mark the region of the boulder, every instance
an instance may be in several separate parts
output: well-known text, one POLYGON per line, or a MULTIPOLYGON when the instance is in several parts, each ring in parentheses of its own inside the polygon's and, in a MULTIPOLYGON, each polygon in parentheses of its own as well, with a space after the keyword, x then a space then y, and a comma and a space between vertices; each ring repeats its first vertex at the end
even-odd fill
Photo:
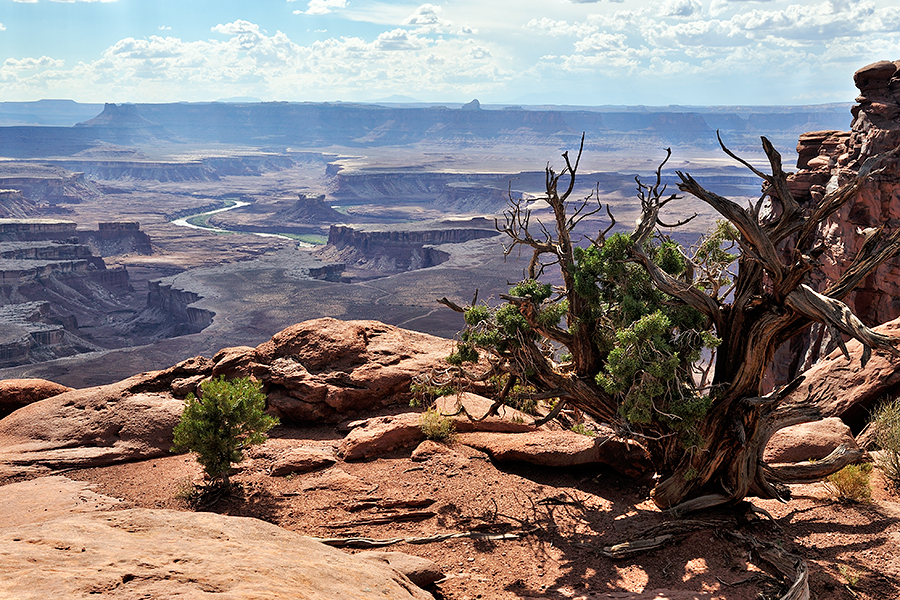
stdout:
POLYGON ((276 459, 271 471, 271 476, 285 476, 291 474, 300 474, 322 469, 333 465, 337 460, 331 451, 321 449, 301 447, 297 447, 287 450, 276 459))
POLYGON ((374 321, 341 321, 330 317, 303 322, 289 327, 254 349, 238 347, 221 350, 214 358, 214 375, 224 374, 230 377, 251 375, 263 382, 268 396, 269 411, 287 421, 321 421, 337 423, 353 415, 408 401, 411 378, 439 363, 453 350, 454 341, 402 329, 374 321))
POLYGON ((135 387, 145 386, 148 378, 137 376, 115 384, 69 391, 28 405, 0 420, 0 473, 10 474, 67 467, 90 467, 167 455, 172 445, 172 432, 183 410, 183 402, 164 392, 136 392, 135 387))
POLYGON ((537 431, 517 434, 485 432, 460 433, 457 437, 459 443, 484 451, 498 462, 519 461, 543 466, 558 467, 603 463, 628 476, 635 477, 651 472, 652 464, 648 453, 640 444, 619 438, 610 430, 605 430, 593 437, 569 431, 537 431))
POLYGON ((404 413, 399 415, 378 417, 365 420, 351 430, 338 447, 338 454, 345 460, 352 461, 381 455, 402 448, 412 447, 426 439, 421 427, 422 419, 422 413, 404 413))
POLYGON ((1 418, 24 406, 71 390, 69 387, 42 379, 8 379, 0 381, 0 418, 1 418))
POLYGON ((439 566, 432 561, 424 558, 400 552, 372 551, 366 551, 355 554, 357 558, 382 564, 386 564, 407 577, 417 586, 424 588, 441 579, 444 575, 439 566))
POLYGON ((793 463, 821 459, 827 456, 842 443, 849 448, 856 448, 857 444, 849 427, 836 417, 830 417, 823 420, 795 425, 780 430, 773 435, 766 447, 764 454, 764 460, 768 463, 793 463))
POLYGON ((424 462, 436 456, 447 455, 454 452, 449 446, 430 440, 425 439, 413 451, 410 458, 415 462, 424 462))
POLYGON ((69 515, 54 520, 0 527, 0 596, 14 598, 80 598, 94 595, 109 598, 200 598, 212 594, 223 600, 254 598, 320 600, 339 598, 359 598, 393 600, 424 600, 433 598, 384 561, 361 559, 266 522, 251 518, 226 516, 204 512, 182 512, 166 510, 134 509, 69 515))

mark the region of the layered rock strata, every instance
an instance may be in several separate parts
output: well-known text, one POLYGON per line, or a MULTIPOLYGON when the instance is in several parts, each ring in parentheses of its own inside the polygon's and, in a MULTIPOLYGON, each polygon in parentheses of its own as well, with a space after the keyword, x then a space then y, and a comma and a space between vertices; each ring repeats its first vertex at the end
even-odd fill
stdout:
POLYGON ((430 230, 363 230, 341 225, 332 225, 329 231, 328 245, 319 253, 323 256, 340 258, 348 265, 356 269, 379 272, 385 274, 431 267, 440 264, 449 258, 449 254, 432 246, 447 243, 461 243, 498 235, 497 230, 474 228, 446 228, 430 230))

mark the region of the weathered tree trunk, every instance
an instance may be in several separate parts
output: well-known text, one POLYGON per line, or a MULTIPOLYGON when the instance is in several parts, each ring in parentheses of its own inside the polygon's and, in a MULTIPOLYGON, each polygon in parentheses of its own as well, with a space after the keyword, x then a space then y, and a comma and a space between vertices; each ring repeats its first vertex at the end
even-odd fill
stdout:
MULTIPOLYGON (((791 196, 778 152, 765 138, 761 139, 773 173, 764 174, 722 146, 723 150, 762 178, 774 209, 762 217, 762 200, 746 208, 704 189, 689 175, 679 172, 679 190, 693 195, 715 209, 737 231, 740 251, 731 300, 696 282, 697 265, 683 253, 688 268, 676 277, 667 273, 648 256, 647 244, 656 229, 676 227, 686 222, 668 224, 660 219, 660 209, 680 196, 664 196, 660 164, 652 186, 637 180, 642 212, 631 238, 629 261, 642 265, 656 289, 701 313, 721 341, 715 357, 715 372, 710 391, 711 406, 697 426, 701 441, 694 447, 682 448, 676 435, 662 433, 658 423, 644 428, 625 422, 619 411, 620 398, 605 391, 595 380, 609 356, 597 346, 598 325, 594 307, 576 291, 576 266, 571 233, 581 221, 601 209, 593 195, 579 203, 569 203, 582 151, 573 165, 564 153, 566 166, 559 174, 547 167, 545 199, 554 213, 553 232, 537 220, 540 233, 535 234, 527 201, 510 199, 504 226, 496 226, 512 240, 505 253, 521 245, 533 248, 527 276, 537 280, 547 265, 558 265, 563 283, 560 295, 568 301, 567 330, 538 318, 541 307, 529 298, 501 296, 516 307, 538 337, 525 336, 500 358, 516 375, 555 395, 601 421, 620 424, 636 436, 643 435, 656 459, 661 478, 652 495, 659 506, 679 513, 736 502, 749 495, 785 499, 789 493, 783 483, 823 477, 863 457, 860 452, 843 451, 815 464, 797 465, 791 469, 767 467, 762 454, 770 437, 783 427, 821 418, 813 406, 780 407, 781 400, 802 382, 798 379, 783 388, 761 397, 763 376, 779 345, 814 322, 823 323, 837 340, 844 334, 864 343, 864 363, 873 348, 894 352, 896 340, 867 329, 840 300, 879 265, 900 250, 900 230, 886 237, 881 231, 869 235, 864 246, 842 278, 820 295, 802 283, 815 264, 815 249, 807 248, 817 225, 855 196, 860 185, 885 156, 870 158, 852 181, 824 196, 816 205, 803 210, 791 196), (568 348, 573 360, 565 365, 556 364, 541 338, 568 348), (562 176, 569 176, 567 188, 560 194, 557 186, 562 176), (544 265, 540 259, 546 253, 552 259, 544 265)), ((610 226, 591 242, 600 248, 615 221, 610 226)))

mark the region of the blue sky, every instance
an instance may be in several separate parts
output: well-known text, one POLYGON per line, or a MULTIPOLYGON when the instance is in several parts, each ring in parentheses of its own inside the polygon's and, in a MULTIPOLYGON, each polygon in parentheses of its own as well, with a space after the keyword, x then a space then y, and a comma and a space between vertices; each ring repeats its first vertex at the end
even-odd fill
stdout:
POLYGON ((251 96, 265 101, 371 101, 399 94, 427 102, 465 102, 477 97, 482 103, 599 105, 606 104, 807 104, 854 101, 852 73, 874 60, 900 60, 900 8, 894 0, 654 0, 438 0, 429 3, 379 0, 0 0, 0 102, 67 97, 82 102, 151 102, 202 101, 251 96))

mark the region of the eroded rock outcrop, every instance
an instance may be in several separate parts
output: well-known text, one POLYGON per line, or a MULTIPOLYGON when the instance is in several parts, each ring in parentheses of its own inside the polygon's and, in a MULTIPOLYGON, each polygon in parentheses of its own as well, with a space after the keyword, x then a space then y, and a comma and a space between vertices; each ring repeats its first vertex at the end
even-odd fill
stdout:
MULTIPOLYGON (((797 147, 799 171, 792 176, 789 185, 794 196, 802 203, 814 202, 854 177, 867 159, 900 146, 900 62, 881 61, 861 68, 853 76, 860 93, 851 112, 853 118, 850 132, 828 130, 807 133, 801 136, 797 147)), ((881 163, 881 170, 862 185, 857 197, 821 224, 816 236, 826 250, 820 259, 821 267, 812 277, 812 285, 821 291, 840 277, 866 241, 868 231, 882 227, 889 232, 900 229, 900 159, 895 157, 881 163)), ((900 316, 900 262, 895 259, 883 264, 844 299, 864 323, 872 327, 900 316)), ((789 350, 782 350, 776 362, 781 363, 783 372, 776 379, 782 382, 801 372, 834 349, 835 343, 823 328, 815 326, 805 335, 794 339, 789 350)))
POLYGON ((180 382, 210 373, 213 365, 208 359, 198 358, 185 361, 167 370, 141 374, 110 385, 73 390, 28 405, 0 420, 0 475, 43 472, 53 468, 74 467, 90 467, 167 455, 172 445, 172 430, 180 418, 184 403, 169 391, 180 382))
POLYGON ((431 267, 446 261, 449 257, 447 253, 432 247, 433 244, 460 243, 497 235, 495 230, 472 228, 397 231, 393 230, 362 230, 340 225, 331 225, 327 246, 318 253, 324 257, 338 259, 357 269, 385 274, 431 267))
POLYGON ((223 349, 212 358, 215 363, 213 375, 239 376, 252 375, 264 383, 270 411, 288 421, 337 422, 364 411, 373 411, 388 405, 408 401, 411 378, 438 363, 452 351, 453 341, 395 327, 375 321, 341 321, 330 317, 300 323, 287 328, 256 348, 239 347, 223 349))

